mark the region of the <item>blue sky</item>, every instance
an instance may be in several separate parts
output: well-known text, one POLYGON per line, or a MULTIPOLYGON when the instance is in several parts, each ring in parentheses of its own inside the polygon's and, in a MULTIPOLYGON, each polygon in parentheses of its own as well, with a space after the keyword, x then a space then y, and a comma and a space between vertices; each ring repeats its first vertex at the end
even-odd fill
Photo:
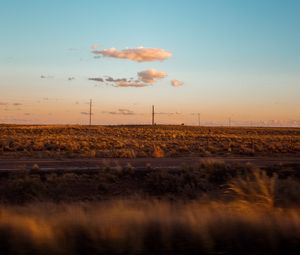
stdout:
POLYGON ((0 122, 81 123, 86 121, 85 111, 87 101, 92 97, 95 103, 95 120, 97 124, 136 123, 146 123, 149 119, 148 112, 154 103, 161 113, 160 119, 161 123, 180 123, 195 124, 196 120, 192 113, 199 112, 203 115, 203 123, 212 124, 225 124, 230 116, 237 124, 258 123, 280 123, 294 125, 299 125, 300 115, 300 14, 300 1, 285 0, 241 1, 236 0, 220 1, 167 1, 121 1, 60 1, 56 0, 26 1, 9 0, 0 2, 0 104, 0 122), (99 45, 99 50, 114 48, 120 50, 128 48, 133 49, 138 47, 163 49, 172 53, 172 57, 162 61, 140 62, 108 57, 95 58, 91 46, 95 44, 99 45), (143 88, 118 87, 90 81, 87 78, 110 76, 116 78, 124 78, 137 77, 137 72, 152 69, 165 72, 168 76, 143 88), (183 86, 176 88, 171 86, 170 81, 175 79, 184 82, 183 86), (120 109, 129 109, 133 114, 128 115, 118 114, 120 109), (22 105, 17 108, 12 106, 16 102, 22 105), (68 77, 76 78, 69 82, 68 77))

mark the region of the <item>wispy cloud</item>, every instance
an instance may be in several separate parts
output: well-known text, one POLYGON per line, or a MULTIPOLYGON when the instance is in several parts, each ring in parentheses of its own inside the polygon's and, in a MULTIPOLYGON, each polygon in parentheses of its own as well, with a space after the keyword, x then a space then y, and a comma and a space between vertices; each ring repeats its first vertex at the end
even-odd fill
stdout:
POLYGON ((16 106, 21 106, 23 104, 21 103, 14 103, 11 105, 16 106))
POLYGON ((106 49, 102 50, 96 50, 92 51, 95 55, 99 56, 115 58, 122 59, 127 59, 133 61, 139 62, 158 61, 162 61, 171 57, 172 53, 160 48, 146 48, 140 47, 138 48, 133 48, 120 50, 113 48, 106 49))
POLYGON ((53 76, 45 75, 41 75, 40 78, 43 79, 48 79, 55 78, 53 76))
MULTIPOLYGON (((80 112, 80 114, 85 115, 90 115, 90 113, 88 112, 80 112)), ((93 116, 93 113, 92 114, 93 116)))
POLYGON ((171 85, 174 87, 180 87, 185 83, 179 80, 173 79, 175 80, 171 80, 171 85))
POLYGON ((117 78, 117 79, 110 77, 104 78, 98 77, 96 78, 89 78, 89 80, 90 80, 107 84, 108 85, 116 87, 139 87, 139 88, 148 86, 150 85, 138 80, 123 78, 117 78))
POLYGON ((75 79, 75 77, 68 77, 68 81, 76 80, 75 79))
POLYGON ((120 81, 115 83, 115 86, 118 87, 134 87, 139 88, 148 86, 149 84, 144 83, 139 81, 134 81, 128 80, 130 81, 126 80, 128 81, 120 81))
POLYGON ((102 113, 113 115, 136 115, 136 113, 135 112, 128 109, 119 109, 116 111, 102 111, 102 113))
POLYGON ((5 102, 0 102, 0 106, 7 106, 9 104, 5 102))
POLYGON ((102 78, 88 78, 88 80, 99 82, 104 82, 104 79, 102 78))
MULTIPOLYGON (((45 97, 41 99, 44 101, 58 101, 63 99, 60 98, 53 98, 45 97)), ((39 103, 40 103, 40 102, 39 101, 39 103)))
POLYGON ((157 112, 154 114, 161 115, 180 115, 183 113, 177 112, 157 112))
POLYGON ((128 78, 130 79, 124 78, 115 78, 108 76, 92 78, 87 79, 89 80, 104 83, 108 85, 114 86, 117 87, 134 87, 138 88, 145 87, 151 85, 152 85, 157 82, 157 80, 165 78, 167 75, 167 73, 162 71, 158 71, 154 69, 149 69, 137 73, 137 78, 128 78))
POLYGON ((115 79, 111 77, 109 77, 109 76, 105 78, 105 81, 108 82, 121 82, 124 81, 122 82, 129 81, 125 78, 119 78, 115 79))

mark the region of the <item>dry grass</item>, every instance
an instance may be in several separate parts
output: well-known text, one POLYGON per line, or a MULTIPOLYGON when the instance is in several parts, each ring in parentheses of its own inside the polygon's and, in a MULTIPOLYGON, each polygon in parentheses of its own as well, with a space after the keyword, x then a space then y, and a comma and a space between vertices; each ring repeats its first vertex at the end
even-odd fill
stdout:
POLYGON ((108 127, 104 126, 95 126, 91 127, 81 126, 30 126, 0 125, 0 156, 7 156, 16 157, 20 156, 35 157, 88 157, 86 158, 117 157, 131 158, 138 157, 168 157, 191 156, 228 155, 245 155, 249 156, 258 155, 269 155, 274 153, 299 155, 300 149, 300 128, 243 128, 171 126, 112 126, 108 127))
MULTIPOLYGON (((173 176, 159 175, 149 176, 151 185, 158 182, 163 188, 169 187, 170 191, 177 193, 174 189, 178 184, 183 185, 178 180, 183 181, 184 186, 192 180, 210 179, 214 182, 220 182, 219 175, 223 175, 224 181, 228 180, 227 186, 229 191, 234 195, 232 200, 228 201, 200 199, 171 202, 166 200, 144 199, 120 200, 112 200, 104 202, 56 203, 33 203, 22 206, 2 205, 0 209, 0 254, 153 254, 298 254, 300 250, 300 210, 291 204, 288 208, 279 207, 275 204, 279 180, 275 174, 268 176, 265 172, 258 170, 227 179, 225 164, 218 162, 209 162, 197 169, 183 169, 180 173, 183 177, 178 176, 179 172, 175 172, 173 176)), ((121 178, 135 175, 129 165, 126 169, 117 169, 113 178, 121 178)), ((73 183, 80 178, 73 174, 66 174, 61 177, 73 183)), ((30 189, 34 188, 31 182, 30 189)), ((37 189, 42 189, 37 185, 37 189)))
POLYGON ((153 155, 151 155, 155 158, 161 158, 165 156, 165 154, 163 150, 158 146, 154 146, 153 155))
POLYGON ((200 202, 180 203, 171 203, 159 201, 117 201, 98 204, 64 204, 60 205, 48 204, 36 204, 23 207, 8 207, 0 209, 0 254, 157 254, 272 254, 296 254, 300 247, 300 211, 296 209, 279 209, 260 207, 255 204, 246 207, 242 204, 208 203, 204 204, 200 202))
POLYGON ((156 199, 181 200, 194 200, 204 197, 223 199, 232 199, 240 201, 239 203, 263 204, 267 207, 280 206, 291 207, 300 205, 300 182, 299 165, 291 166, 281 166, 277 168, 269 167, 263 172, 252 166, 239 166, 229 165, 217 160, 202 161, 198 166, 182 166, 177 169, 154 169, 149 166, 144 169, 136 169, 129 164, 125 167, 117 166, 112 169, 108 166, 90 171, 86 170, 70 172, 61 170, 45 172, 37 166, 29 170, 23 169, 13 172, 0 172, 0 203, 13 204, 22 204, 30 202, 64 202, 87 201, 101 201, 109 199, 149 198, 156 199))
POLYGON ((277 176, 275 173, 272 177, 267 176, 266 172, 262 171, 258 169, 254 169, 256 170, 249 172, 251 173, 245 176, 241 176, 230 181, 228 185, 229 185, 229 190, 234 193, 238 202, 246 205, 250 203, 251 204, 259 204, 257 205, 273 208, 275 203, 275 199, 276 185, 277 176))

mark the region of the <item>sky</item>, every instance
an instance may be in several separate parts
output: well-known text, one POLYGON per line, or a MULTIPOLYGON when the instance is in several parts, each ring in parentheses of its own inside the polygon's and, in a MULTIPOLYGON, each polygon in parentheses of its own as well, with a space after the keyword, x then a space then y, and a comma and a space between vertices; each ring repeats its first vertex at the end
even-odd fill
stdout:
POLYGON ((156 123, 198 125, 199 112, 201 125, 228 125, 230 119, 232 125, 281 126, 300 127, 300 0, 254 0, 250 1, 234 0, 181 0, 101 0, 39 0, 1 0, 0 5, 0 123, 51 124, 88 124, 89 99, 93 99, 93 124, 151 124, 151 106, 155 105, 156 123))

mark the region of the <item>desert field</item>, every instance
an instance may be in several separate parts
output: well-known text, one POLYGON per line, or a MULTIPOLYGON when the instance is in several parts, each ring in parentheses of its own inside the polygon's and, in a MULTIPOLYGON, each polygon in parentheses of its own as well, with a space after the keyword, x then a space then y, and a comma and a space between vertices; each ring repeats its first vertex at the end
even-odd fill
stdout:
POLYGON ((158 158, 165 157, 202 156, 226 156, 230 155, 255 156, 273 156, 281 154, 286 155, 299 155, 300 151, 300 128, 263 128, 229 127, 202 127, 161 125, 153 126, 45 126, 38 126, 0 125, 0 157, 42 157, 53 158, 57 157, 92 158, 140 158, 151 157, 158 158))
POLYGON ((207 0, 112 0, 106 1, 14 0, 0 2, 0 20, 0 255, 208 255, 300 255, 300 32, 300 0, 211 1, 207 0))
POLYGON ((294 128, 189 127, 185 126, 42 126, 0 125, 0 246, 1 254, 204 254, 298 254, 300 240, 300 129, 294 128))

